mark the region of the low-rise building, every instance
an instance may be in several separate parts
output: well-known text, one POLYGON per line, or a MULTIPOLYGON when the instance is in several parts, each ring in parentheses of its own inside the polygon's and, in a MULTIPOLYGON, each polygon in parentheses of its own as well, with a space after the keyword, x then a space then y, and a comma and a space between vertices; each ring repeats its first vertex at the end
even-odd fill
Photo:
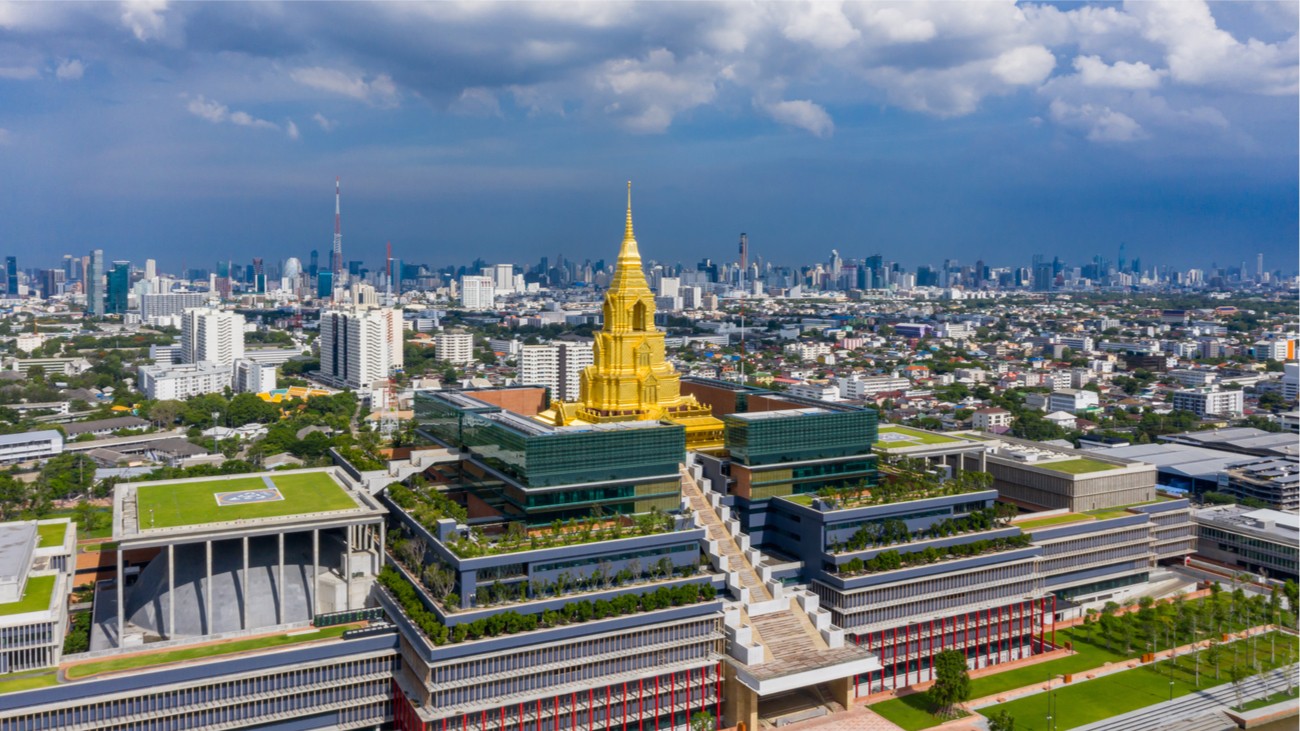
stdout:
POLYGON ((1198 416, 1241 417, 1244 410, 1244 396, 1241 390, 1219 390, 1214 387, 1195 388, 1174 391, 1172 401, 1174 408, 1193 412, 1198 416))
MULTIPOLYGON (((1099 396, 1096 392, 1084 389, 1061 388, 1049 393, 1047 407, 1048 412, 1064 411, 1072 414, 1095 409, 1099 406, 1099 396)), ((1070 374, 1065 374, 1068 379, 1070 374)))
POLYGON ((62 454, 64 439, 63 434, 55 429, 0 435, 0 464, 9 464, 33 460, 47 459, 62 454))
POLYGON ((997 407, 988 407, 975 410, 972 415, 972 427, 977 430, 984 431, 994 427, 1010 427, 1013 418, 1010 411, 997 407))
POLYGON ((138 372, 141 391, 151 400, 183 400, 202 394, 219 393, 231 386, 234 366, 205 361, 204 362, 168 365, 143 365, 138 368, 138 372))
POLYGON ((1298 554, 1300 543, 1300 518, 1297 514, 1265 509, 1251 509, 1236 505, 1226 505, 1196 510, 1194 516, 1197 528, 1197 555, 1213 561, 1279 579, 1298 579, 1298 554))

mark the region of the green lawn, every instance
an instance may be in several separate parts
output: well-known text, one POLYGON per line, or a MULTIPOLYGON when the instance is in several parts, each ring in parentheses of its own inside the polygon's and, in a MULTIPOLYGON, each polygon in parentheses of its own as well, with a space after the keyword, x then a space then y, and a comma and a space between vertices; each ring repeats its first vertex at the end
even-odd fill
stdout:
MULTIPOLYGON (((931 707, 926 693, 917 693, 885 701, 871 705, 871 710, 907 731, 920 731, 943 723, 950 719, 936 717, 930 711, 931 707)), ((970 714, 962 713, 964 717, 970 714)))
POLYGON ((78 679, 100 674, 222 655, 339 637, 347 630, 355 628, 355 624, 328 627, 301 634, 285 634, 245 640, 240 640, 169 651, 133 655, 69 666, 64 670, 68 679, 78 679))
POLYGON ((1080 474, 1118 469, 1116 465, 1087 458, 1077 458, 1058 462, 1053 462, 1036 465, 1050 470, 1071 474, 1080 474))
POLYGON ((262 489, 266 486, 261 476, 240 476, 227 479, 140 485, 137 490, 138 517, 142 529, 205 524, 245 519, 267 518, 288 515, 344 510, 355 507, 355 501, 325 472, 271 475, 272 481, 284 496, 283 500, 237 505, 219 506, 214 496, 218 493, 262 489))
POLYGON ((38 524, 37 529, 38 529, 39 541, 38 547, 42 548, 62 546, 69 524, 61 522, 56 523, 44 524, 38 524))
MULTIPOLYGON (((1153 666, 1149 665, 1113 674, 1094 680, 1056 686, 1061 689, 1052 692, 1054 728, 1061 731, 1109 718, 1170 699, 1170 664, 1165 660, 1153 666)), ((1174 698, 1229 681, 1228 667, 1233 663, 1231 644, 1221 647, 1221 677, 1216 681, 1214 668, 1201 651, 1200 686, 1196 686, 1191 655, 1180 656, 1172 674, 1174 698)), ((986 716, 1004 709, 1013 717, 1017 731, 1047 731, 1048 694, 1040 693, 1035 695, 979 709, 986 716)), ((1248 642, 1257 642, 1258 659, 1265 668, 1277 667, 1287 660, 1280 652, 1277 664, 1270 663, 1267 634, 1248 641, 1240 641, 1241 665, 1249 666, 1248 642)))
POLYGON ((781 496, 785 499, 800 505, 811 507, 815 494, 811 493, 800 494, 781 496))
POLYGON ((28 576, 23 596, 20 600, 0 605, 0 616, 5 616, 45 610, 49 608, 53 589, 57 578, 54 574, 43 576, 28 576))
POLYGON ((939 444, 962 441, 949 436, 896 425, 878 428, 878 435, 892 433, 911 437, 906 441, 877 441, 873 446, 880 449, 887 449, 902 448, 926 444, 939 444))
POLYGON ((57 671, 50 669, 11 674, 0 676, 0 694, 22 691, 52 686, 58 683, 57 671))
POLYGON ((1082 521, 1092 519, 1087 516, 1076 513, 1065 513, 1067 514, 1055 515, 1042 518, 1015 522, 1013 525, 1020 528, 1024 531, 1056 525, 1082 521))
POLYGON ((1048 677, 1066 674, 1074 674, 1100 667, 1106 663, 1115 663, 1130 659, 1124 653, 1112 651, 1084 640, 1075 627, 1057 631, 1057 643, 1072 642, 1076 654, 1061 658, 977 678, 971 679, 971 699, 981 698, 1038 683, 1045 683, 1048 677))
POLYGON ((1254 710, 1289 700, 1293 700, 1297 698, 1297 693, 1300 689, 1300 687, 1289 692, 1283 690, 1266 697, 1249 701, 1239 710, 1244 712, 1254 710))

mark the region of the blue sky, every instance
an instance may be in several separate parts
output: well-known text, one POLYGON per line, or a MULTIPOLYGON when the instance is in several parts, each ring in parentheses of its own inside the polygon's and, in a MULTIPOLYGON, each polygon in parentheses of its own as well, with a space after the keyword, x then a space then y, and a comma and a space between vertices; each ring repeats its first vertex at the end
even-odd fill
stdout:
POLYGON ((1019 265, 1038 252, 1083 262, 1097 252, 1113 258, 1121 240, 1143 261, 1188 267, 1235 263, 1263 252, 1269 269, 1297 266, 1297 55, 1297 3, 1130 3, 1126 4, 892 3, 541 3, 329 4, 0 3, 0 168, 6 181, 0 201, 0 254, 17 254, 25 268, 100 247, 109 259, 158 259, 162 268, 209 267, 217 258, 282 260, 331 245, 334 176, 343 177, 344 258, 377 262, 388 240, 403 260, 433 263, 612 257, 620 237, 624 180, 634 179, 638 237, 646 257, 662 260, 732 259, 738 232, 749 233, 752 253, 782 264, 824 260, 833 247, 848 259, 878 253, 912 266, 952 259, 1019 265))

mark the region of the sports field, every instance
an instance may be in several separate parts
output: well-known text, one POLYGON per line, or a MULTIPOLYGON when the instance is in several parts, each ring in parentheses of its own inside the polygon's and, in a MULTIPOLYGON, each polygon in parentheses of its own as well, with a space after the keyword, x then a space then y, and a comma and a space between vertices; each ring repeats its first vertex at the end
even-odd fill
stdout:
POLYGON ((142 484, 137 489, 137 506, 140 529, 163 528, 344 510, 356 507, 356 503, 328 473, 324 471, 292 474, 265 474, 283 499, 220 505, 216 496, 220 493, 265 492, 270 488, 263 476, 232 476, 226 479, 142 484))

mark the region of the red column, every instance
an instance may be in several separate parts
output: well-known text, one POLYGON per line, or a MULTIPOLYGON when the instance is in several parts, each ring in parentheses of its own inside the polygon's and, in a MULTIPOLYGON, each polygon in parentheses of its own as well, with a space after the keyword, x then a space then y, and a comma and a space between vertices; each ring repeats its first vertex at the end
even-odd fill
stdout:
POLYGON ((559 731, 558 719, 559 699, 558 695, 553 698, 553 731, 559 731))
POLYGON ((891 665, 892 673, 891 680, 895 688, 897 688, 897 669, 898 647, 897 642, 898 632, 898 628, 894 626, 893 630, 891 650, 891 665))
POLYGON ((930 622, 929 655, 931 661, 930 672, 930 679, 933 680, 935 670, 934 666, 935 648, 936 644, 935 637, 935 623, 933 619, 930 622))
POLYGON ((1056 645, 1055 634, 1055 624, 1056 602, 1056 595, 1052 595, 1052 615, 1053 621, 1051 633, 1051 642, 1054 647, 1056 645))
POLYGON ((589 731, 594 727, 593 719, 594 707, 594 702, 593 697, 594 689, 589 687, 588 722, 588 727, 589 731))
POLYGON ((463 727, 462 731, 467 731, 468 727, 468 714, 462 715, 463 723, 463 727))
POLYGON ((623 684, 622 703, 623 716, 622 731, 627 731, 627 717, 628 713, 627 694, 627 684, 626 680, 623 684))
POLYGON ((576 691, 571 692, 570 723, 570 727, 571 731, 576 731, 578 725, 576 713, 577 712, 576 697, 576 691))
POLYGON ((654 728, 657 731, 659 722, 658 719, 660 715, 660 711, 659 696, 660 692, 659 683, 659 675, 655 675, 655 686, 654 707, 655 711, 654 728))
POLYGON ((606 688, 606 700, 604 724, 608 730, 611 725, 611 686, 607 685, 606 688))
POLYGON ((643 678, 638 678, 638 722, 640 731, 644 731, 644 704, 643 700, 644 692, 644 687, 643 678))
POLYGON ((717 727, 721 728, 721 706, 722 694, 721 690, 722 670, 720 661, 714 668, 715 688, 715 722, 717 727))
POLYGON ((1002 626, 1002 619, 1003 609, 1000 605, 997 610, 997 637, 998 639, 995 648, 995 664, 1000 663, 1001 661, 1001 648, 1002 626))

